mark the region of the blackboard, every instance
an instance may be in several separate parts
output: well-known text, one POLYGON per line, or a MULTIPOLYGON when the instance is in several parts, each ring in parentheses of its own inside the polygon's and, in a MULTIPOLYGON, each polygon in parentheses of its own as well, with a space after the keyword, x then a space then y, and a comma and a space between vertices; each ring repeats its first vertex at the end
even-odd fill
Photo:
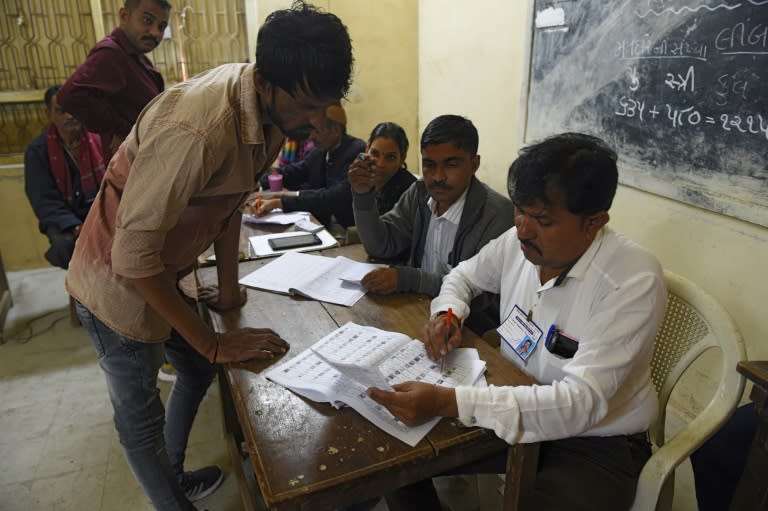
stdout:
POLYGON ((563 131, 579 131, 599 136, 618 149, 621 183, 768 227, 768 0, 576 0, 556 1, 534 0, 525 130, 526 144, 563 131))

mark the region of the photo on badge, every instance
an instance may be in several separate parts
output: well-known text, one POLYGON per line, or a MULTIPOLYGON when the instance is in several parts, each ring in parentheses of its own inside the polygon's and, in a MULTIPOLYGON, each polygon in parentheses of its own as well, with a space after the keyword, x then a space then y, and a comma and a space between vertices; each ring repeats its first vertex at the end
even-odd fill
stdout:
POLYGON ((536 346, 536 342, 533 338, 529 336, 525 336, 518 344, 515 348, 516 354, 521 357, 523 361, 527 361, 533 352, 536 346))

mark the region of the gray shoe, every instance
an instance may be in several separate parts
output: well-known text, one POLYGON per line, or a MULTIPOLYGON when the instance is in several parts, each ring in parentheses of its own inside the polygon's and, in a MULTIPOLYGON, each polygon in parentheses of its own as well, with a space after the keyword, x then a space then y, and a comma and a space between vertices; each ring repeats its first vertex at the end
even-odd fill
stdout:
POLYGON ((180 484, 185 493, 186 497, 192 502, 202 499, 213 493, 221 484, 223 480, 223 473, 219 467, 215 466, 210 466, 198 470, 184 473, 180 479, 180 484))

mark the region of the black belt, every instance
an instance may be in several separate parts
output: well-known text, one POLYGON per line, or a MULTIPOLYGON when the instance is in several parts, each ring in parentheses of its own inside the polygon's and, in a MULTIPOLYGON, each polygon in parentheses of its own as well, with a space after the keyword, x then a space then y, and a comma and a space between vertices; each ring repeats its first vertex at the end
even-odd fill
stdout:
POLYGON ((626 439, 633 443, 649 443, 649 436, 648 432, 635 433, 637 434, 625 435, 626 439))

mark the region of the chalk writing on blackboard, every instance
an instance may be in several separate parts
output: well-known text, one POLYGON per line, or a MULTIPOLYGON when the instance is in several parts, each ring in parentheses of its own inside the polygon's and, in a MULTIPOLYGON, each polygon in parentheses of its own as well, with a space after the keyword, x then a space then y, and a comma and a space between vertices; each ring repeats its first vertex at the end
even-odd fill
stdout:
POLYGON ((555 7, 563 11, 564 31, 533 27, 533 37, 525 141, 532 141, 563 130, 582 131, 603 137, 616 147, 621 157, 621 179, 623 183, 763 225, 768 226, 768 0, 657 0, 605 2, 600 0, 535 0, 536 12, 555 7))

